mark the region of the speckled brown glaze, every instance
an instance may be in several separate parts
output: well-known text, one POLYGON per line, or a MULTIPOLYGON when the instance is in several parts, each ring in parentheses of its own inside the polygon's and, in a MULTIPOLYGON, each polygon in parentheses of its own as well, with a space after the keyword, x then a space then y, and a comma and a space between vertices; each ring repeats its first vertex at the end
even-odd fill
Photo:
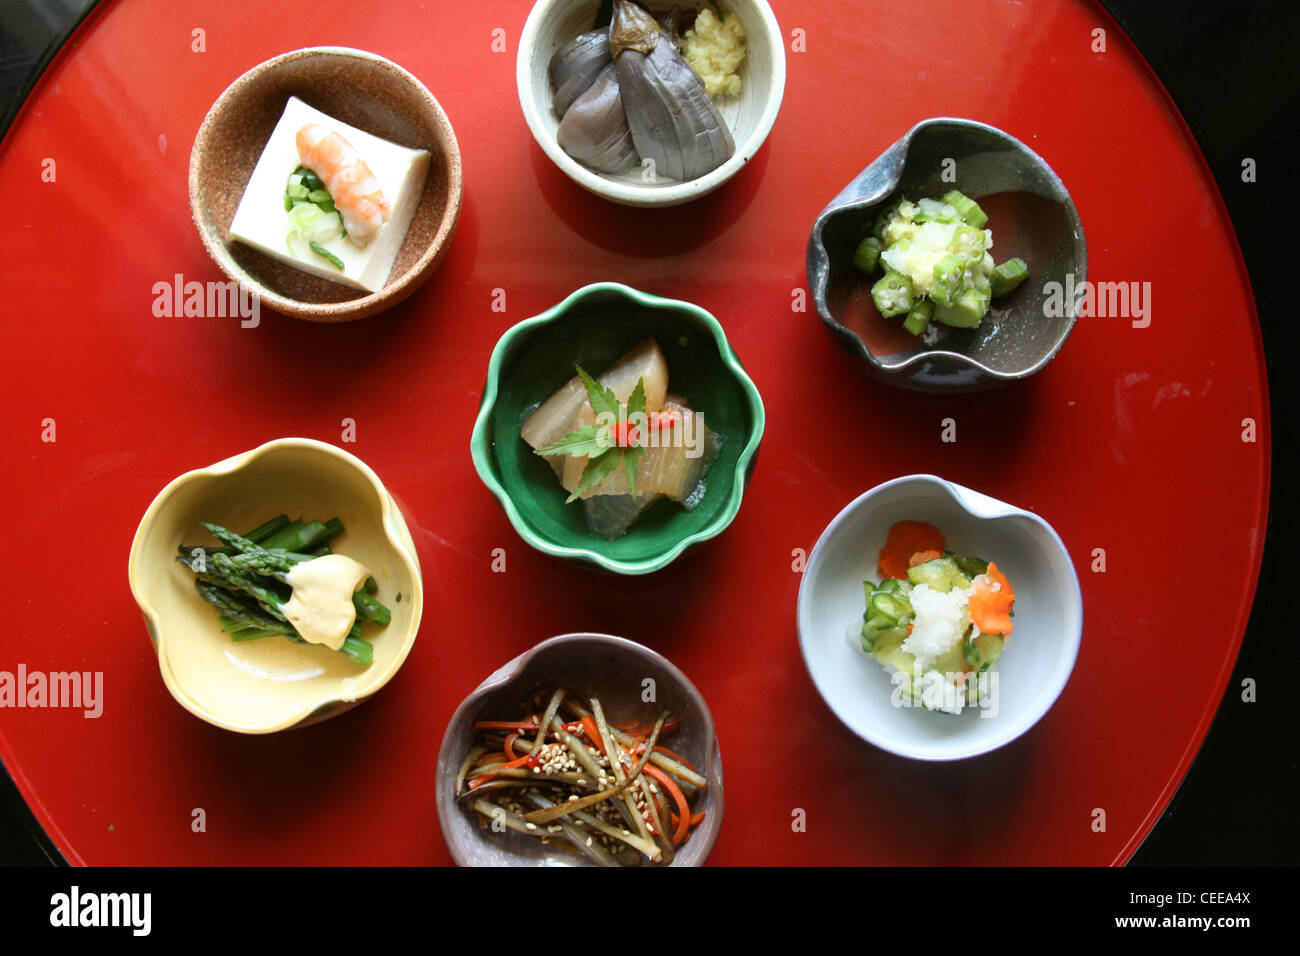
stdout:
POLYGON ((582 697, 598 696, 609 720, 652 719, 664 708, 680 719, 680 727, 666 744, 691 762, 707 779, 710 787, 693 809, 706 811, 705 819, 679 848, 670 866, 702 866, 717 840, 724 809, 721 761, 713 718, 702 695, 682 672, 654 650, 621 637, 594 633, 573 633, 545 640, 497 670, 460 704, 449 723, 438 755, 436 801, 441 828, 452 856, 461 866, 512 866, 591 865, 584 857, 519 834, 480 829, 476 812, 457 805, 453 790, 457 771, 476 735, 474 721, 514 716, 533 692, 563 686, 582 697), (653 678, 657 702, 652 704, 642 701, 644 679, 653 678))
POLYGON ((218 99, 199 128, 190 158, 189 183, 190 210, 203 242, 221 270, 253 290, 267 307, 302 319, 321 322, 345 321, 368 316, 394 305, 412 293, 431 274, 450 244, 460 213, 462 190, 461 158, 454 131, 438 102, 414 76, 385 58, 340 46, 297 50, 266 61, 238 78, 218 99), (425 187, 387 284, 379 293, 369 293, 313 276, 231 240, 229 228, 255 166, 291 95, 342 121, 403 146, 428 150, 431 156, 425 187))

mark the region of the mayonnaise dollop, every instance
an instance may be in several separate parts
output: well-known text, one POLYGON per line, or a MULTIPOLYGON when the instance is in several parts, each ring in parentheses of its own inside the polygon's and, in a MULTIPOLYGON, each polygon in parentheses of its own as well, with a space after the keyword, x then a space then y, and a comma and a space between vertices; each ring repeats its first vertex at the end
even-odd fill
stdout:
POLYGON ((295 565, 286 576, 286 581, 293 589, 292 598, 283 605, 283 614, 305 641, 325 645, 336 651, 341 648, 357 616, 352 598, 354 593, 371 574, 364 566, 344 555, 329 554, 295 565))

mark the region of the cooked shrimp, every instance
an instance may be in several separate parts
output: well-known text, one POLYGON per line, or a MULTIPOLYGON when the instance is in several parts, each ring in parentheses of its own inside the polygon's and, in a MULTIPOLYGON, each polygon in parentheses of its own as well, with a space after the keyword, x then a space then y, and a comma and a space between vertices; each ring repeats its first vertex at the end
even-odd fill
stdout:
POLYGON ((296 141, 300 162, 318 176, 330 193, 334 205, 341 215, 349 238, 358 246, 363 246, 390 219, 391 209, 375 176, 352 145, 339 134, 320 124, 306 124, 297 132, 296 141))

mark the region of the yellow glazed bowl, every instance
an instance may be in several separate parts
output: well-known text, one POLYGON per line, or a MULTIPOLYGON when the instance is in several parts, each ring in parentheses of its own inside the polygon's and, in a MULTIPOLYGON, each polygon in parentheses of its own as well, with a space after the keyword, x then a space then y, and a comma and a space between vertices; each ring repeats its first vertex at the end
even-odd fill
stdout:
POLYGON ((156 650, 164 684, 181 705, 210 724, 244 733, 268 733, 308 725, 345 711, 382 688, 403 664, 416 638, 422 613, 422 582, 415 546, 400 510, 375 473, 358 458, 330 444, 305 438, 284 438, 176 478, 152 501, 135 534, 129 560, 129 581, 156 650), (297 644, 279 636, 235 644, 219 626, 216 611, 197 594, 192 573, 175 560, 180 545, 214 543, 202 523, 213 522, 243 532, 279 514, 322 520, 337 516, 347 528, 330 546, 367 566, 380 586, 376 597, 393 611, 387 627, 366 626, 364 637, 374 645, 374 663, 364 668, 329 648, 297 644))

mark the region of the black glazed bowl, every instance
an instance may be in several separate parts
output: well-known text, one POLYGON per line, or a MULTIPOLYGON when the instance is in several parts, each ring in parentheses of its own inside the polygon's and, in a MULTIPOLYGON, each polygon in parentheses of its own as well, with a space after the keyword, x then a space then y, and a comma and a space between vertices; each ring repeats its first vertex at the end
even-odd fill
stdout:
POLYGON ((930 118, 916 125, 861 173, 819 214, 811 230, 807 253, 808 282, 821 320, 873 378, 902 387, 927 392, 978 391, 1027 377, 1042 369, 1060 350, 1076 322, 1075 303, 1060 291, 1081 287, 1087 276, 1087 253, 1082 224, 1067 189, 1045 161, 1017 139, 987 124, 956 118, 930 118), (997 263, 1015 256, 1026 261, 1030 278, 1004 299, 996 300, 977 329, 943 329, 932 345, 903 330, 901 318, 884 318, 873 306, 869 292, 873 280, 852 266, 852 255, 882 206, 898 198, 937 198, 955 188, 979 202, 989 217, 997 263))

